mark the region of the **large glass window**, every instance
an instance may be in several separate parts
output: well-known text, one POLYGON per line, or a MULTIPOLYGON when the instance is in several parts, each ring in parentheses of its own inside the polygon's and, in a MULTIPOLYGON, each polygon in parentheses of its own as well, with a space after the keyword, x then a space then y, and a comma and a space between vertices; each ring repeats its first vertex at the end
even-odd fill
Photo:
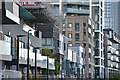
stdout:
POLYGON ((79 33, 75 33, 75 41, 79 41, 79 33))
POLYGON ((75 31, 79 31, 79 23, 75 23, 75 31))

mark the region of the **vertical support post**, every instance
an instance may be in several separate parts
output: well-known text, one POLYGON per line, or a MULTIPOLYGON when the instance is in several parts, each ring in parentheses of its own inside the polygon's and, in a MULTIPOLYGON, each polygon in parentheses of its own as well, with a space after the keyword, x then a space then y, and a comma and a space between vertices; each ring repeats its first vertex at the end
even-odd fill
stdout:
POLYGON ((35 48, 35 80, 37 80, 37 52, 35 48))
POLYGON ((29 30, 28 32, 28 53, 27 58, 28 56, 27 61, 27 80, 29 80, 29 30))
POLYGON ((57 60, 55 60, 55 64, 56 64, 55 68, 56 72, 56 80, 57 80, 57 60))
POLYGON ((48 78, 49 74, 49 57, 47 55, 47 80, 49 80, 49 76, 48 78))
POLYGON ((19 37, 17 37, 17 71, 19 71, 19 37))

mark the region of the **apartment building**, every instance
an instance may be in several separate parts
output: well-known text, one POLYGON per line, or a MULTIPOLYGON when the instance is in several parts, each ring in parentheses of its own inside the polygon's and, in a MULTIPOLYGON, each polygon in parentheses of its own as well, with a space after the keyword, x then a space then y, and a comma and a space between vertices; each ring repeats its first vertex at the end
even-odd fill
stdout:
POLYGON ((119 61, 120 63, 119 57, 119 53, 120 51, 119 50, 120 36, 118 33, 111 29, 104 29, 104 47, 105 61, 105 78, 112 78, 114 74, 115 73, 119 72, 119 61))
MULTIPOLYGON (((94 34, 93 29, 93 24, 95 24, 91 22, 89 18, 90 17, 84 16, 80 16, 72 17, 72 16, 68 18, 66 17, 68 22, 68 26, 70 26, 71 23, 71 27, 65 27, 66 31, 65 29, 65 33, 68 38, 69 42, 69 46, 81 46, 85 48, 86 55, 85 60, 86 58, 85 62, 86 70, 86 75, 88 75, 90 76, 89 77, 93 77, 94 75, 93 76, 94 72, 94 45, 93 38, 94 34), (90 21, 91 23, 88 22, 90 21), (72 22, 71 20, 72 18, 72 22), (77 27, 79 28, 76 28, 77 27)), ((88 76, 85 76, 87 77, 88 77, 88 76)))
POLYGON ((2 1, 0 0, 0 15, 1 13, 0 18, 0 32, 2 29, 2 1))
POLYGON ((51 3, 51 7, 61 11, 61 12, 63 15, 65 19, 65 21, 63 21, 63 24, 61 28, 60 26, 60 33, 61 33, 67 37, 68 38, 68 42, 69 46, 81 46, 85 48, 86 52, 86 59, 85 57, 86 61, 86 75, 84 76, 89 77, 94 77, 94 46, 93 39, 94 33, 93 31, 94 27, 94 23, 89 17, 90 11, 89 6, 90 4, 88 0, 75 2, 76 1, 57 1, 53 0, 53 3, 51 3), (90 62, 89 64, 89 57, 91 62, 92 60, 92 65, 90 62))
MULTIPOLYGON (((84 75, 86 74, 85 71, 86 73, 85 69, 86 71, 85 62, 85 48, 84 48, 80 46, 79 47, 73 46, 69 46, 68 49, 76 52, 75 54, 73 53, 72 52, 73 56, 72 54, 72 59, 74 63, 76 66, 72 67, 73 69, 71 70, 75 70, 74 75, 81 78, 86 77, 84 75), (74 60, 74 58, 75 58, 75 59, 74 60)), ((69 55, 71 54, 69 53, 68 53, 69 55)))
MULTIPOLYGON (((105 7, 105 11, 104 16, 105 14, 104 18, 105 16, 105 27, 103 28, 107 29, 111 29, 118 33, 119 34, 120 34, 119 29, 120 31, 119 24, 120 20, 119 19, 119 15, 120 11, 119 10, 120 6, 120 2, 118 1, 114 1, 112 2, 108 0, 108 1, 105 2, 105 6, 103 7, 105 7)), ((120 44, 119 47, 120 49, 120 44)), ((120 53, 119 52, 119 54, 120 54, 120 53)), ((120 67, 120 64, 119 65, 120 67)))
MULTIPOLYGON (((49 9, 50 8, 45 6, 45 7, 41 7, 41 5, 44 5, 44 4, 41 4, 41 2, 38 1, 38 2, 35 1, 34 3, 34 0, 30 2, 28 1, 28 3, 26 4, 26 2, 24 2, 24 0, 22 0, 23 2, 21 2, 21 5, 29 11, 35 16, 39 19, 36 21, 36 24, 35 24, 37 26, 35 29, 38 31, 41 31, 42 32, 42 45, 43 47, 42 47, 44 49, 44 48, 47 48, 51 50, 52 53, 56 53, 55 57, 56 57, 58 62, 60 62, 60 64, 62 64, 59 68, 58 70, 60 71, 60 74, 59 75, 61 76, 59 78, 61 78, 64 77, 65 74, 66 73, 66 65, 64 65, 66 63, 66 58, 67 58, 67 46, 68 46, 68 41, 66 37, 60 34, 59 34, 59 24, 60 24, 59 21, 61 21, 61 18, 60 18, 58 13, 56 14, 56 13, 53 13, 55 11, 51 9, 49 9), (49 20, 46 22, 43 21, 43 19, 46 20, 46 16, 49 17, 49 20), (42 20, 43 22, 38 22, 39 20, 42 20), (51 12, 51 10, 53 11, 51 12), (42 14, 42 16, 40 16, 42 14), (56 17, 58 18, 56 19, 56 17), (59 21, 57 19, 59 19, 59 21), (43 15, 46 15, 46 16, 43 15), (32 4, 31 3, 32 2, 32 4), (42 9, 40 10, 40 9, 42 9), (31 5, 32 5, 32 6, 31 5), (58 15, 57 14, 58 14, 58 15)), ((49 6, 49 4, 46 5, 49 6)), ((32 20, 31 23, 32 23, 32 20)), ((46 4, 46 3, 45 3, 46 4)))
MULTIPOLYGON (((13 69, 14 71, 12 72, 15 72, 17 70, 16 74, 18 74, 18 77, 14 76, 16 75, 8 74, 8 72, 6 76, 10 76, 7 78, 22 78, 20 77, 26 78, 27 69, 29 68, 29 77, 31 77, 35 72, 35 51, 37 55, 37 74, 40 74, 42 69, 47 69, 47 56, 43 56, 41 55, 42 39, 42 32, 40 31, 35 30, 37 26, 32 25, 39 19, 27 10, 19 5, 19 3, 13 2, 2 2, 2 26, 0 38, 0 46, 3 46, 1 47, 0 48, 0 62, 2 62, 2 66, 0 69, 1 70, 5 69, 5 71, 8 70, 9 74, 13 69), (28 41, 29 43, 29 67, 27 67, 28 62, 27 61, 28 55, 27 57, 28 51, 28 41), (36 49, 36 47, 40 47, 40 49, 36 49), (29 20, 34 22, 33 23, 29 22, 29 20), (20 73, 23 74, 21 77, 20 73), (28 35, 29 33, 29 37, 28 39, 28 35), (16 65, 19 64, 18 66, 16 65), (19 74, 17 73, 20 72, 19 74), (29 38, 29 42, 28 40, 29 38), (18 54, 19 52, 19 56, 18 54)), ((49 59, 49 69, 54 70, 55 70, 54 61, 54 59, 50 58, 49 59)), ((42 22, 50 22, 49 19, 45 15, 46 19, 45 21, 41 20, 39 20, 40 24, 42 22)))
POLYGON ((95 41, 94 39, 95 45, 95 77, 98 78, 104 78, 104 60, 103 45, 103 36, 104 22, 104 0, 90 0, 91 3, 90 4, 91 8, 90 6, 90 18, 92 18, 95 23, 94 29, 95 35, 95 41))
POLYGON ((61 78, 65 78, 67 70, 66 71, 67 67, 66 65, 66 61, 68 58, 68 38, 64 36, 61 34, 59 34, 59 41, 58 45, 59 49, 59 55, 58 59, 60 63, 61 64, 62 64, 60 67, 60 72, 61 78))
POLYGON ((85 55, 85 51, 83 47, 79 46, 80 47, 76 47, 70 46, 72 47, 68 47, 68 59, 66 61, 66 69, 67 67, 66 72, 66 77, 73 78, 81 78, 85 77, 84 74, 85 76, 85 71, 84 62, 83 64, 84 60, 83 56, 85 55), (69 65, 71 66, 68 66, 69 65))
POLYGON ((70 65, 68 66, 66 66, 66 77, 71 78, 81 77, 80 76, 80 68, 76 65, 77 63, 77 56, 78 58, 77 52, 69 48, 68 49, 68 59, 66 61, 66 65, 70 65), (79 68, 78 74, 77 72, 77 68, 79 68))

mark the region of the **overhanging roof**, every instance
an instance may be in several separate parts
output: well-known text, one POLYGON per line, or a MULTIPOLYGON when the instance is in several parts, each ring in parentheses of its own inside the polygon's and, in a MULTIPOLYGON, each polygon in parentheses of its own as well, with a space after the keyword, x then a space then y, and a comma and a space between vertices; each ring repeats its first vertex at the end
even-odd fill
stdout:
POLYGON ((35 19, 36 17, 29 12, 17 3, 15 3, 19 6, 19 10, 20 18, 27 20, 35 19))
POLYGON ((34 22, 39 23, 50 23, 54 24, 54 21, 50 18, 52 17, 46 16, 49 14, 45 14, 43 10, 44 9, 38 8, 28 8, 26 7, 27 10, 31 12, 30 13, 36 17, 37 18, 31 21, 32 20, 28 20, 29 22, 34 23, 34 22))

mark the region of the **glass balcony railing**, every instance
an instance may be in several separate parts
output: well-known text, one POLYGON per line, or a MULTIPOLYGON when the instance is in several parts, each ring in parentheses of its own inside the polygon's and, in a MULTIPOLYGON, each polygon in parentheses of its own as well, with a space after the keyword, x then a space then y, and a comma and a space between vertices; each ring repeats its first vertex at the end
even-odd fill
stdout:
MULTIPOLYGON (((47 68, 47 56, 43 56, 39 53, 37 53, 37 66, 38 66, 42 68, 47 68)), ((25 60, 26 62, 27 58, 27 52, 28 54, 27 49, 24 49, 20 48, 19 50, 19 54, 20 60, 25 60)), ((32 63, 35 63, 35 54, 36 53, 32 52, 32 50, 29 50, 30 55, 29 53, 30 57, 30 61, 32 61, 32 63)), ((49 69, 55 69, 54 63, 54 59, 53 58, 49 58, 49 69)))
POLYGON ((77 2, 73 0, 63 0, 63 2, 66 2, 70 4, 74 4, 85 5, 89 5, 89 2, 87 1, 83 1, 79 0, 81 1, 77 0, 77 2))
POLYGON ((67 8, 67 11, 71 13, 76 13, 85 14, 89 14, 91 12, 88 10, 80 9, 82 10, 79 9, 67 8))
POLYGON ((11 43, 6 41, 0 40, 0 55, 11 55, 11 43))

